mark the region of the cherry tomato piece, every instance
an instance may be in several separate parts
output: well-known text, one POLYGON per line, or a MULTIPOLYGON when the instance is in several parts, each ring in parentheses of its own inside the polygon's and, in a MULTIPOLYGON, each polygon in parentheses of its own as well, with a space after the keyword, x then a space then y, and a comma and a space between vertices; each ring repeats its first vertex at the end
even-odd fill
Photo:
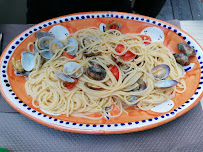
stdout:
MULTIPOLYGON (((151 40, 150 36, 144 35, 140 35, 140 36, 143 41, 146 40, 151 41, 151 40)), ((151 43, 147 42, 144 42, 144 44, 149 45, 151 43)))
POLYGON ((117 80, 118 78, 119 80, 119 70, 116 65, 111 65, 110 68, 110 70, 117 80))
POLYGON ((120 44, 119 43, 115 49, 115 51, 119 53, 123 52, 125 48, 124 45, 120 44))
POLYGON ((125 61, 129 61, 135 58, 137 56, 130 51, 128 51, 123 55, 120 57, 125 61))
POLYGON ((78 79, 74 78, 73 78, 75 81, 73 83, 67 82, 64 83, 64 85, 67 89, 71 90, 78 82, 78 79))
POLYGON ((70 59, 74 59, 75 57, 74 56, 69 54, 70 53, 64 52, 63 51, 62 55, 70 59))

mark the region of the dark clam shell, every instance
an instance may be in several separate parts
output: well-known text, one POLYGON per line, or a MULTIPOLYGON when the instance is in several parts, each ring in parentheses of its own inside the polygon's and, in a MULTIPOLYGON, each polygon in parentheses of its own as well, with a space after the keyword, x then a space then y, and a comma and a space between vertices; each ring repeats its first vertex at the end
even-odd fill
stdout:
POLYGON ((196 56, 196 52, 194 48, 187 44, 188 43, 180 42, 182 43, 178 43, 177 47, 179 51, 183 53, 184 54, 189 57, 190 56, 196 56))
POLYGON ((48 32, 42 31, 43 32, 39 32, 35 33, 35 36, 38 40, 39 39, 43 37, 52 37, 52 38, 56 37, 52 34, 48 32))
POLYGON ((91 83, 87 82, 85 82, 84 85, 89 88, 95 90, 102 90, 102 88, 101 87, 91 83))
POLYGON ((175 55, 174 53, 174 56, 176 60, 176 62, 183 66, 186 66, 190 64, 190 62, 188 58, 185 54, 180 54, 176 53, 175 55))
POLYGON ((88 68, 87 69, 86 73, 88 77, 92 78, 90 79, 99 80, 103 80, 106 76, 106 71, 105 70, 102 66, 97 63, 93 63, 91 64, 93 65, 88 68))

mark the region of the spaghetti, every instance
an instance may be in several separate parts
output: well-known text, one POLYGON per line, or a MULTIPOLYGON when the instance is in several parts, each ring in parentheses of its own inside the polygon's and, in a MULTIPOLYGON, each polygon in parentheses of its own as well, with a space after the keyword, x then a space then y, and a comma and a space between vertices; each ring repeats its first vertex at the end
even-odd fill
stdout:
POLYGON ((161 43, 148 40, 143 40, 142 37, 147 35, 127 34, 122 34, 120 31, 112 29, 103 32, 96 28, 86 28, 78 31, 68 36, 66 40, 62 41, 65 45, 70 38, 75 38, 78 43, 78 52, 71 58, 64 57, 64 52, 69 53, 76 47, 68 45, 62 47, 57 47, 54 51, 54 55, 51 59, 46 61, 40 68, 35 68, 29 75, 25 85, 28 96, 29 95, 33 98, 32 103, 35 107, 43 109, 53 114, 63 114, 92 119, 100 119, 105 116, 112 117, 119 117, 123 112, 127 113, 127 107, 132 106, 144 110, 149 110, 156 105, 169 99, 175 98, 175 92, 182 93, 186 88, 186 86, 183 78, 185 73, 182 67, 176 61, 172 53, 161 43), (170 68, 170 73, 165 79, 177 80, 178 84, 172 87, 162 88, 155 87, 156 80, 150 73, 151 69, 160 64, 167 64, 170 68), (75 83, 73 88, 67 89, 65 82, 56 75, 56 71, 58 72, 65 73, 63 66, 69 62, 78 62, 80 66, 73 70, 69 75, 70 75, 81 70, 78 69, 84 68, 84 71, 80 77, 73 79, 77 80, 77 84, 75 83), (93 72, 95 70, 101 70, 101 78, 97 79, 90 76, 95 76, 93 72), (120 112, 114 116, 110 114, 113 107, 117 107, 120 112), (100 113, 96 117, 90 114, 100 113), (72 47, 72 50, 66 51, 68 47, 72 47))

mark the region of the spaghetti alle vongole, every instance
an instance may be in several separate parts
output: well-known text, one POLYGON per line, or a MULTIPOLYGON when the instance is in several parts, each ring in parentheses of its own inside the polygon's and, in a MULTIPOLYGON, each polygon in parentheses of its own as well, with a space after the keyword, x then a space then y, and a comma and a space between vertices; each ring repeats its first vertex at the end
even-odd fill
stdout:
POLYGON ((147 35, 129 34, 123 34, 118 30, 110 29, 103 32, 96 28, 86 28, 78 31, 70 35, 64 40, 56 41, 54 37, 49 36, 41 43, 43 37, 37 37, 35 44, 35 49, 38 49, 38 53, 35 53, 35 67, 29 74, 25 84, 27 94, 33 98, 32 103, 35 107, 43 109, 51 113, 63 114, 94 119, 100 119, 105 116, 112 117, 117 117, 124 112, 127 113, 126 109, 130 106, 144 110, 149 110, 155 105, 175 97, 176 92, 181 93, 185 91, 186 87, 184 79, 185 73, 181 65, 179 65, 173 55, 162 43, 152 42, 149 40, 143 40, 143 37, 148 37, 147 35), (42 44, 50 50, 53 51, 50 59, 45 59, 46 49, 42 49, 42 44), (115 105, 121 111, 116 115, 110 115, 111 111, 115 105), (95 113, 100 113, 100 116, 96 117, 88 116, 95 113))

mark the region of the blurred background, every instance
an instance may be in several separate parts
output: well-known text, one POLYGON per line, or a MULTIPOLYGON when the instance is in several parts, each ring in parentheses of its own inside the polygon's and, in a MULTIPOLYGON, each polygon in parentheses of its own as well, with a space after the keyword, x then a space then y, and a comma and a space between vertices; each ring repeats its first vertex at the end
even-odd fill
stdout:
MULTIPOLYGON (((163 20, 170 20, 174 19, 183 20, 203 20, 203 5, 202 0, 166 0, 161 10, 156 17, 157 18, 163 20)), ((27 0, 0 0, 0 24, 25 24, 26 22, 27 2, 27 0)), ((135 9, 134 4, 135 4, 137 0, 131 0, 131 6, 133 13, 137 13, 133 8, 135 9)), ((66 0, 69 1, 71 4, 71 0, 66 0)), ((146 0, 142 0, 143 2, 146 0)))

